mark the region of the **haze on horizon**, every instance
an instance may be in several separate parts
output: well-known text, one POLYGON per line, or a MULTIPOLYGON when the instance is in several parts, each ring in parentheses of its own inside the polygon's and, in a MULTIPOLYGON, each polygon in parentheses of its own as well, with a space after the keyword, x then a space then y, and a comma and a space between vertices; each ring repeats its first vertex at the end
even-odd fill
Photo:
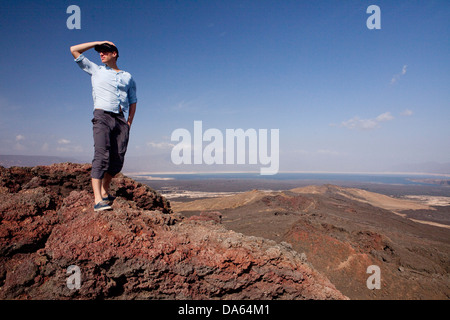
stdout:
MULTIPOLYGON (((205 129, 280 129, 280 171, 365 172, 449 171, 450 102, 449 21, 450 3, 446 1, 285 1, 127 1, 76 1, 81 10, 81 30, 69 30, 66 25, 68 3, 57 1, 36 2, 19 0, 5 2, 0 8, 0 40, 2 47, 0 95, 0 155, 30 155, 53 156, 90 162, 93 151, 91 120, 92 116, 92 97, 89 77, 80 71, 69 51, 71 45, 94 40, 110 40, 117 44, 120 54, 118 66, 133 74, 137 84, 138 100, 136 117, 133 124, 125 168, 138 171, 255 171, 261 166, 174 166, 170 159, 170 153, 175 143, 170 140, 171 133, 180 127, 193 132, 194 121, 202 121, 205 129), (371 30, 366 27, 367 7, 374 4, 381 8, 381 30, 371 30)), ((87 51, 86 57, 100 64, 96 53, 87 51)))

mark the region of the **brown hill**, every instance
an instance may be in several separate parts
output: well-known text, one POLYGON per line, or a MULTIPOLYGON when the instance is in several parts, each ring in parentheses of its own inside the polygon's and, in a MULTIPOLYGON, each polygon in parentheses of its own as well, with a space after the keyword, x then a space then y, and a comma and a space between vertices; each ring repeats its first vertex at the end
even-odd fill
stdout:
POLYGON ((424 218, 431 218, 437 211, 436 207, 425 205, 417 201, 399 199, 358 189, 346 188, 330 185, 299 188, 288 191, 267 193, 258 191, 216 199, 218 206, 214 205, 214 199, 171 204, 186 217, 214 207, 221 212, 222 222, 228 229, 254 236, 262 236, 279 242, 287 242, 300 253, 304 253, 307 259, 317 270, 326 275, 339 290, 352 299, 448 299, 450 295, 450 235, 448 213, 439 224, 424 218), (369 290, 366 284, 368 277, 367 268, 372 265, 379 266, 381 271, 381 289, 369 290), (422 218, 409 219, 411 212, 422 212, 422 218))
POLYGON ((349 199, 365 203, 388 210, 418 210, 422 209, 427 210, 434 210, 430 206, 424 205, 421 202, 399 199, 361 189, 340 187, 332 185, 324 185, 322 186, 313 186, 291 189, 292 192, 303 194, 319 194, 324 195, 328 193, 332 193, 343 196, 349 199))
POLYGON ((0 168, 0 299, 7 299, 255 299, 346 299, 327 278, 318 273, 302 256, 289 245, 258 237, 251 237, 226 229, 215 214, 195 216, 187 220, 173 212, 168 202, 152 189, 121 175, 114 179, 112 188, 117 198, 114 202, 113 211, 97 213, 92 210, 93 197, 90 191, 90 165, 62 164, 29 168, 0 168), (80 271, 80 288, 70 289, 66 282, 73 277, 67 273, 70 266, 77 266, 80 271))

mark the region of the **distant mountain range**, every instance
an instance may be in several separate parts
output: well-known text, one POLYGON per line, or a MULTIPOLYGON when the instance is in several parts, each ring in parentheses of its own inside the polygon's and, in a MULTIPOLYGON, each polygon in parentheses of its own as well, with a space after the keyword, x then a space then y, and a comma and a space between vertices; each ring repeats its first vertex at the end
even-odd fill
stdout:
MULTIPOLYGON (((259 165, 191 165, 177 166, 171 162, 170 156, 164 155, 155 155, 151 156, 127 156, 123 170, 125 172, 179 172, 194 171, 198 172, 233 171, 255 171, 259 170, 259 165)), ((48 156, 18 155, 0 155, 0 166, 7 167, 16 166, 31 167, 41 165, 50 165, 56 163, 70 162, 77 163, 91 163, 91 159, 80 159, 68 157, 48 156)), ((444 174, 450 174, 450 163, 428 162, 410 163, 387 166, 382 172, 417 173, 444 174)), ((301 168, 284 168, 281 162, 280 172, 289 171, 301 170, 301 168)))

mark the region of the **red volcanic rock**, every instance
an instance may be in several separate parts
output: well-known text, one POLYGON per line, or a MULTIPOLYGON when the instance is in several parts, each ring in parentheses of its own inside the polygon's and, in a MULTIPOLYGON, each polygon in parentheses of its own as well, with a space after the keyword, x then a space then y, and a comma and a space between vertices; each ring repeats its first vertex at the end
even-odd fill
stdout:
POLYGON ((303 258, 287 244, 278 244, 273 241, 244 235, 225 229, 220 223, 220 213, 205 213, 198 218, 184 219, 170 209, 170 205, 164 198, 148 187, 121 175, 113 180, 113 189, 117 197, 113 205, 114 211, 93 212, 93 197, 89 189, 90 165, 60 164, 30 168, 0 169, 1 182, 0 187, 0 299, 237 299, 347 299, 327 279, 312 268, 303 258), (66 283, 70 275, 66 272, 70 266, 78 266, 81 287, 70 289, 66 283))

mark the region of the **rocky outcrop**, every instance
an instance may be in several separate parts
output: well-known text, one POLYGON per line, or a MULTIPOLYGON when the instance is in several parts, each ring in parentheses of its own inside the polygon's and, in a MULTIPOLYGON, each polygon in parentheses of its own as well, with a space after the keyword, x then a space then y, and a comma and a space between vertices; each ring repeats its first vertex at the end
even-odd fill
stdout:
POLYGON ((286 243, 278 243, 258 237, 246 236, 227 229, 222 225, 220 213, 212 212, 185 219, 173 212, 168 202, 156 192, 147 186, 121 175, 113 179, 112 190, 117 197, 113 205, 114 210, 100 213, 92 211, 93 198, 90 188, 90 165, 63 164, 30 168, 0 168, 0 299, 347 299, 326 278, 320 274, 286 243), (70 282, 74 275, 80 276, 80 287, 71 289, 70 282), (77 274, 68 273, 72 266, 78 267, 77 274))

